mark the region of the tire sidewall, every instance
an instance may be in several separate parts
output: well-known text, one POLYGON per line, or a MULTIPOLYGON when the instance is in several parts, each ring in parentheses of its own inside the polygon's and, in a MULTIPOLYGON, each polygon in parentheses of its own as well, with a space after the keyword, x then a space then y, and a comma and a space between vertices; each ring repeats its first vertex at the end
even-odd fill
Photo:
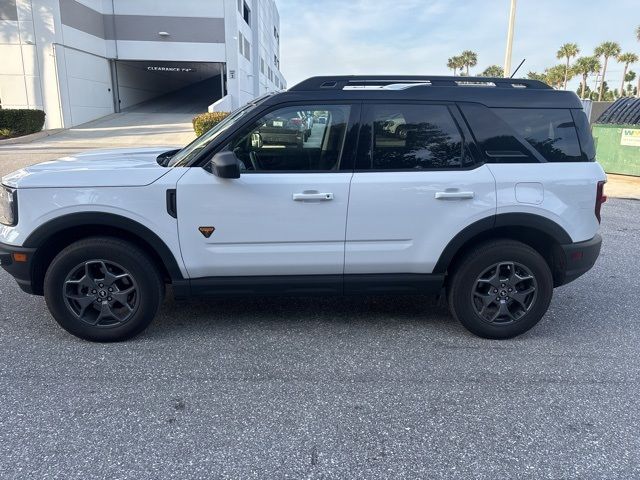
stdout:
POLYGON ((83 339, 105 342, 123 340, 134 336, 146 328, 155 316, 162 300, 162 289, 157 272, 144 253, 132 245, 128 246, 119 242, 95 242, 80 242, 65 249, 53 260, 45 276, 44 289, 46 303, 55 320, 67 331, 83 339), (97 327, 89 325, 76 318, 66 305, 63 295, 64 283, 71 270, 86 261, 95 259, 110 261, 121 265, 134 277, 138 290, 138 304, 134 315, 122 325, 111 327, 97 327))
POLYGON ((538 323, 547 311, 553 294, 553 279, 549 268, 545 260, 535 251, 528 246, 512 243, 492 246, 483 250, 481 255, 472 256, 463 261, 456 273, 450 299, 451 310, 459 321, 471 332, 484 338, 501 339, 511 338, 526 332, 538 323), (505 325, 492 325, 481 318, 474 308, 472 301, 472 292, 475 287, 476 280, 481 273, 494 264, 505 261, 511 261, 522 264, 531 272, 537 282, 537 294, 533 306, 522 318, 511 324, 505 325))

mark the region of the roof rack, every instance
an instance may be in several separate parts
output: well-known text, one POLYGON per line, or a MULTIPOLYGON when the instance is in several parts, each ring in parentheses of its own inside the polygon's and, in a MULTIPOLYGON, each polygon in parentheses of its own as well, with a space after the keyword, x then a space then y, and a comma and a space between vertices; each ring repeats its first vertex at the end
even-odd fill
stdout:
POLYGON ((421 76, 380 76, 375 76, 322 76, 312 77, 297 84, 288 90, 293 91, 308 91, 334 89, 341 90, 367 90, 378 89, 387 90, 391 89, 395 90, 421 86, 450 87, 482 87, 505 88, 552 89, 549 85, 537 80, 493 77, 421 76))

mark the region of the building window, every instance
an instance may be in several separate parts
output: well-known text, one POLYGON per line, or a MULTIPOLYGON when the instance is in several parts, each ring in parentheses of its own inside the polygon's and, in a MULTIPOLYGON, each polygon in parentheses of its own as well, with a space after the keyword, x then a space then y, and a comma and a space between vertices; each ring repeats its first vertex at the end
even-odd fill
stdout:
POLYGON ((244 20, 249 26, 250 24, 250 10, 245 1, 243 4, 243 8, 242 12, 244 20))
POLYGON ((245 37, 244 42, 244 55, 246 58, 246 59, 250 61, 251 60, 250 49, 250 44, 249 42, 245 37))
POLYGON ((271 82, 273 79, 273 73, 270 67, 268 67, 268 77, 271 82))
POLYGON ((243 1, 241 0, 237 0, 237 2, 238 12, 242 14, 242 9, 243 1))
POLYGON ((243 36, 241 32, 238 32, 239 49, 239 53, 242 54, 244 53, 243 50, 244 41, 243 36))
POLYGON ((260 61, 260 70, 263 75, 265 72, 265 63, 263 58, 261 58, 260 61))

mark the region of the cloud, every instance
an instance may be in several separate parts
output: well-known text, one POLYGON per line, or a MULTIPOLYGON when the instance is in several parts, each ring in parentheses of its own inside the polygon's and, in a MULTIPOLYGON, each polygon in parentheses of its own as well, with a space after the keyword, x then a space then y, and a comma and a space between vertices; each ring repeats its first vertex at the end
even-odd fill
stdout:
MULTIPOLYGON (((395 0, 391 2, 379 0, 277 0, 281 21, 281 66, 288 85, 292 85, 309 76, 327 74, 450 74, 446 67, 447 58, 469 48, 479 54, 479 64, 471 73, 477 73, 492 64, 503 65, 509 1, 504 0, 395 0)), ((640 21, 632 15, 603 14, 602 3, 583 0, 519 0, 518 5, 513 57, 514 68, 525 57, 526 61, 520 73, 524 74, 531 70, 540 71, 559 62, 554 55, 561 44, 569 41, 579 43, 584 54, 590 55, 597 44, 605 40, 614 40, 623 44, 623 50, 640 52, 640 43, 635 41, 634 29, 640 21)), ((637 0, 617 0, 608 3, 608 12, 637 11, 637 0)), ((616 87, 622 74, 622 66, 612 64, 608 82, 616 87)))

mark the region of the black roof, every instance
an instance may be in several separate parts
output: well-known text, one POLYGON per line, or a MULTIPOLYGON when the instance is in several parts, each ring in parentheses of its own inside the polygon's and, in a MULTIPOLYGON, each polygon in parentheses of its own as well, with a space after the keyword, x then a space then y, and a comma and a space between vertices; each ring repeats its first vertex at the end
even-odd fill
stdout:
POLYGON ((624 97, 617 100, 602 113, 594 123, 601 124, 630 125, 636 125, 640 124, 640 98, 628 98, 624 97))
POLYGON ((492 107, 543 108, 582 108, 582 104, 574 92, 555 90, 542 82, 536 80, 484 77, 422 76, 376 75, 374 76, 322 76, 310 78, 292 87, 287 91, 269 98, 266 103, 278 103, 285 100, 290 101, 370 100, 412 100, 474 102, 492 107))

